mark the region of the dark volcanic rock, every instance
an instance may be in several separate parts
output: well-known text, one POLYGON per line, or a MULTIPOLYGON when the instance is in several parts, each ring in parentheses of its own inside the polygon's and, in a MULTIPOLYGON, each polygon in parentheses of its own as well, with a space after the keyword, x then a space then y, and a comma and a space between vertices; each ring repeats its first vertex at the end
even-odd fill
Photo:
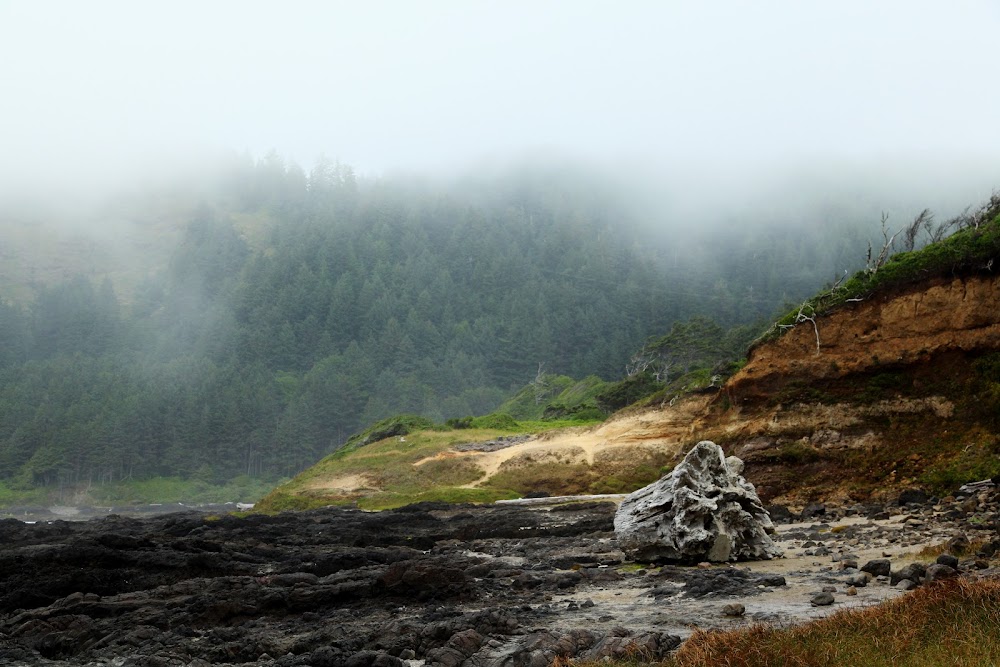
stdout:
MULTIPOLYGON (((742 569, 732 568, 716 568, 703 570, 668 566, 664 566, 656 577, 658 578, 683 585, 682 593, 688 597, 699 598, 709 595, 745 596, 758 594, 762 587, 777 587, 787 585, 783 576, 770 574, 756 575, 742 569)), ((653 589, 652 595, 674 595, 677 590, 653 589)))
POLYGON ((883 558, 871 560, 861 567, 861 571, 869 573, 874 577, 883 576, 889 576, 891 572, 891 560, 883 558))
POLYGON ((926 572, 926 566, 922 563, 911 563, 898 570, 892 572, 890 576, 890 581, 891 585, 895 585, 901 580, 906 579, 918 584, 922 582, 926 572))
POLYGON ((551 657, 618 656, 641 650, 660 656, 680 641, 667 635, 618 636, 594 629, 580 635, 547 622, 545 632, 533 635, 521 627, 555 614, 534 598, 619 579, 622 575, 606 566, 622 560, 611 539, 613 503, 588 503, 549 512, 511 506, 485 507, 424 504, 378 514, 338 508, 269 516, 207 518, 195 511, 134 520, 112 515, 84 522, 25 523, 0 519, 0 665, 74 665, 97 664, 162 665, 252 664, 399 667, 406 658, 442 665, 493 664, 504 655, 523 665, 551 657), (537 585, 520 591, 510 584, 522 577, 537 585), (464 603, 487 608, 483 611, 462 611, 464 603))
POLYGON ((900 493, 898 500, 898 505, 903 506, 910 504, 926 504, 929 498, 927 493, 919 489, 906 489, 900 493))

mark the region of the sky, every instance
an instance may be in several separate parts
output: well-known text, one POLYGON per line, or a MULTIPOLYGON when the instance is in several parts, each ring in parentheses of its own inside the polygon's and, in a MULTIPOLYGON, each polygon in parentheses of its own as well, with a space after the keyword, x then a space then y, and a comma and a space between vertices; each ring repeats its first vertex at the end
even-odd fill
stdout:
POLYGON ((970 164, 1000 181, 1000 85, 996 35, 1000 34, 1000 4, 994 0, 680 1, 503 0, 229 1, 0 0, 0 178, 7 184, 47 182, 83 173, 118 175, 142 166, 196 154, 235 151, 260 156, 272 148, 307 168, 322 155, 351 164, 362 173, 451 168, 482 160, 549 154, 622 165, 657 164, 673 170, 727 171, 750 177, 763 170, 821 164, 938 164, 942 173, 970 164))

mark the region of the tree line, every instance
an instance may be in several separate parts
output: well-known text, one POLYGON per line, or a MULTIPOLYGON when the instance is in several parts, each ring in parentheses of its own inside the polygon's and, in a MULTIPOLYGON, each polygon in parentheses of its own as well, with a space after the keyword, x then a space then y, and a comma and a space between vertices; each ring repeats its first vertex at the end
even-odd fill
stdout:
POLYGON ((0 479, 14 485, 77 484, 175 474, 218 482, 241 474, 276 477, 300 471, 374 421, 405 411, 438 420, 488 413, 540 371, 617 380, 632 372, 640 351, 662 370, 691 364, 691 359, 670 357, 665 332, 697 337, 756 322, 810 293, 848 262, 858 227, 804 227, 795 234, 765 225, 751 230, 735 225, 650 238, 618 191, 595 176, 508 172, 474 188, 407 178, 360 179, 345 165, 321 161, 308 173, 273 154, 232 166, 219 188, 190 213, 168 264, 151 272, 124 297, 105 279, 78 278, 40 288, 29 304, 0 299, 0 479), (716 323, 684 331, 674 326, 696 315, 716 323))

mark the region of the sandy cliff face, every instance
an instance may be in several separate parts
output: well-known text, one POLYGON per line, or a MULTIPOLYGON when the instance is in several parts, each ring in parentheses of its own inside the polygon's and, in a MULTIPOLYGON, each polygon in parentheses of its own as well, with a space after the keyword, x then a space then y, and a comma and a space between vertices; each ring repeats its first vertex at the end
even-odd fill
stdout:
POLYGON ((1000 349, 1000 277, 987 276, 935 282, 904 293, 877 295, 816 319, 815 328, 809 321, 800 324, 777 340, 760 345, 751 352, 748 364, 726 384, 726 392, 733 405, 772 397, 792 383, 826 383, 860 373, 877 372, 888 367, 903 367, 927 362, 946 353, 969 353, 1000 349))
POLYGON ((779 338, 755 347, 746 366, 726 384, 713 413, 704 422, 705 435, 726 443, 728 452, 746 458, 749 478, 768 500, 795 504, 813 500, 860 500, 893 494, 906 487, 935 487, 940 491, 967 476, 984 475, 1000 461, 1000 437, 988 388, 1000 378, 984 377, 976 362, 983 354, 1000 350, 1000 278, 990 276, 934 281, 906 291, 874 296, 816 319, 816 325, 805 321, 779 338))

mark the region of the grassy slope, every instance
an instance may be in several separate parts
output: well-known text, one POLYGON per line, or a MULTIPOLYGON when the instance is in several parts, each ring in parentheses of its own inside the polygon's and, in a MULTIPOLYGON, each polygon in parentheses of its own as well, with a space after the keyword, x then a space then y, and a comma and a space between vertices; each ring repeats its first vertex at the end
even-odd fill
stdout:
POLYGON ((885 264, 873 271, 862 270, 838 287, 821 292, 778 320, 772 329, 754 344, 778 337, 789 326, 795 325, 800 312, 808 317, 829 313, 852 299, 866 298, 875 293, 900 289, 940 276, 958 276, 992 271, 1000 256, 1000 198, 995 196, 979 215, 980 224, 961 229, 949 237, 918 250, 898 253, 891 256, 885 264))
POLYGON ((222 485, 201 480, 172 477, 158 477, 142 480, 124 481, 107 484, 95 484, 87 489, 51 488, 12 489, 0 481, 0 516, 5 508, 24 506, 74 505, 97 507, 181 502, 196 503, 256 502, 273 488, 274 481, 243 476, 228 481, 222 485))
POLYGON ((469 502, 490 502, 497 499, 518 497, 514 489, 494 486, 487 488, 460 488, 481 478, 484 471, 462 457, 445 454, 452 446, 463 443, 488 441, 504 436, 535 433, 567 426, 579 426, 581 422, 517 422, 511 429, 476 428, 447 430, 424 429, 412 432, 404 436, 394 436, 366 445, 350 445, 328 456, 288 482, 276 488, 257 505, 263 512, 291 509, 305 509, 334 504, 356 504, 365 509, 385 509, 422 501, 469 502), (367 481, 365 490, 346 493, 336 488, 336 479, 363 476, 367 481), (426 459, 432 459, 418 466, 413 464, 426 459))
MULTIPOLYGON (((531 434, 598 423, 603 417, 595 407, 594 396, 608 384, 593 375, 578 381, 565 376, 544 375, 538 385, 528 385, 508 400, 494 414, 454 421, 465 428, 442 427, 416 415, 401 415, 381 421, 349 439, 345 446, 271 492, 257 505, 263 512, 310 508, 332 504, 355 504, 366 509, 384 509, 421 501, 485 502, 524 495, 528 486, 553 481, 552 487, 568 484, 566 491, 579 493, 579 481, 594 474, 567 476, 561 466, 530 466, 500 477, 481 488, 461 488, 482 478, 484 471, 462 457, 442 454, 456 444, 487 441, 505 436, 531 434), (336 490, 336 479, 359 475, 368 480, 370 489, 347 493, 336 490), (557 407, 557 414, 572 413, 573 419, 542 419, 547 408, 557 407), (436 456, 442 457, 416 467, 412 464, 436 456)), ((648 476, 658 476, 659 469, 652 469, 648 476)))
POLYGON ((510 415, 517 420, 542 420, 547 407, 560 407, 567 411, 596 406, 595 396, 610 384, 593 375, 578 381, 566 376, 545 375, 539 385, 527 385, 500 406, 496 412, 510 415))

